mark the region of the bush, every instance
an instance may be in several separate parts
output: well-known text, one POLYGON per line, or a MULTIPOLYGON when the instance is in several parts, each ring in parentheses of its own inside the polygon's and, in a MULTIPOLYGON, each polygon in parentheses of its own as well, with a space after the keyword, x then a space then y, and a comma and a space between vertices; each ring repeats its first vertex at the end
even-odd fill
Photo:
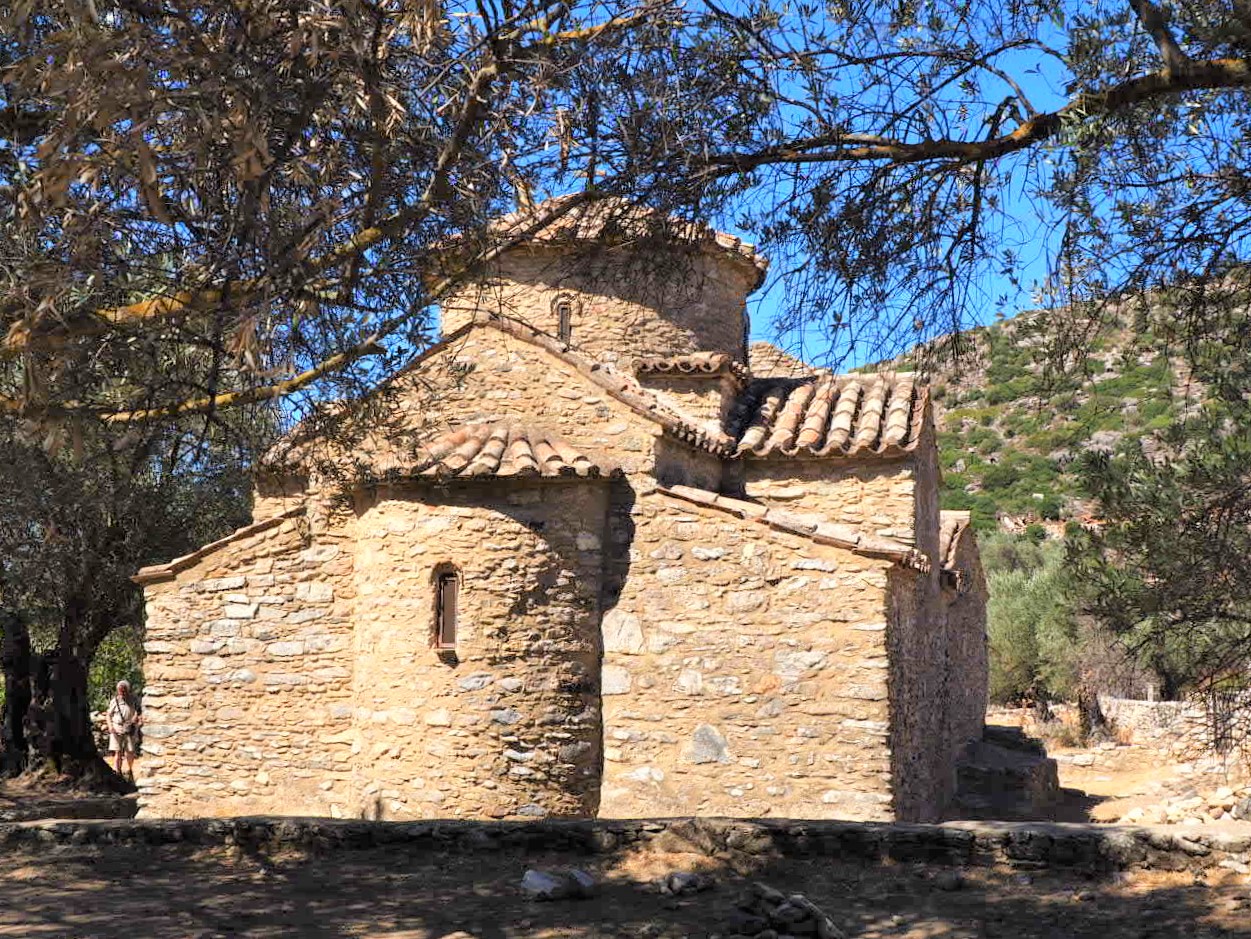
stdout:
MULTIPOLYGON (((1023 566, 1007 570, 1000 569, 989 572, 988 628, 990 644, 990 695, 994 703, 1012 703, 1041 692, 1053 699, 1070 698, 1076 689, 1081 655, 1074 601, 1069 594, 1062 550, 1059 546, 1040 546, 1018 536, 1023 558, 1031 556, 1031 547, 1041 559, 1041 564, 1031 569, 1023 566)), ((1001 564, 1006 543, 1000 543, 1000 558, 988 558, 991 564, 1001 564)))
POLYGON ((1040 545, 1019 535, 1002 532, 998 532, 978 537, 981 561, 988 576, 1016 571, 1028 573, 1040 569, 1044 563, 1044 554, 1040 545))
POLYGON ((141 668, 142 658, 142 639, 140 630, 129 626, 114 631, 102 642, 91 664, 88 681, 89 705, 92 710, 103 711, 113 696, 118 681, 125 680, 130 683, 133 694, 137 697, 141 696, 143 681, 141 668))

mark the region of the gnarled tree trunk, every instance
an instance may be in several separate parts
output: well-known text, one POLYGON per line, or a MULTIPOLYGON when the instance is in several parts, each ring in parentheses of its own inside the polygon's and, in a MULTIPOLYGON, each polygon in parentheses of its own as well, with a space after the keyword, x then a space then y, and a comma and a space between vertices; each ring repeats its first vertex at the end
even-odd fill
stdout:
POLYGON ((13 616, 13 629, 5 622, 4 660, 6 681, 4 767, 11 774, 47 766, 58 774, 90 788, 122 793, 134 788, 104 762, 96 746, 89 706, 88 671, 97 643, 91 639, 105 630, 92 629, 92 616, 86 604, 70 602, 54 649, 43 655, 32 650, 28 629, 20 617, 13 616))
POLYGON ((20 774, 26 767, 29 753, 28 743, 25 731, 25 720, 32 697, 31 676, 32 656, 29 630, 25 620, 15 613, 4 611, 0 613, 0 666, 3 670, 5 696, 3 710, 0 716, 0 776, 12 776, 20 774))
POLYGON ((1097 693, 1089 682, 1083 680, 1079 686, 1077 694, 1077 704, 1081 741, 1087 744, 1105 739, 1109 734, 1110 728, 1100 706, 1097 693))
POLYGON ((26 712, 25 729, 33 765, 46 764, 58 773, 90 788, 118 792, 130 791, 132 787, 105 762, 96 746, 89 711, 87 665, 73 651, 62 646, 45 656, 34 656, 31 702, 26 712))

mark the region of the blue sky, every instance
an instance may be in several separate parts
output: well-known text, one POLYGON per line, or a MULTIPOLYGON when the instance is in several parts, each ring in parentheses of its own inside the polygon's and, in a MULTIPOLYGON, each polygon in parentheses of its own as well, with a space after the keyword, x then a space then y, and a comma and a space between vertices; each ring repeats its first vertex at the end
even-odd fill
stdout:
MULTIPOLYGON (((1013 179, 1012 187, 1005 195, 1004 213, 1020 249, 1020 288, 1004 276, 985 272, 976 286, 984 301, 969 311, 970 326, 990 323, 1034 307, 1033 295, 1047 278, 1049 261, 1054 255, 1058 242, 1058 227, 1047 223, 1030 197, 1029 187, 1038 183, 1021 179, 1013 179)), ((828 338, 819 327, 811 326, 802 333, 779 333, 774 322, 784 297, 785 285, 774 266, 766 283, 748 300, 752 326, 751 340, 777 343, 790 351, 811 356, 828 345, 828 338)), ((1015 79, 1037 110, 1053 111, 1068 101, 1064 91, 1065 76, 1062 66, 1052 59, 1036 57, 1032 52, 1013 52, 1002 56, 997 63, 1015 79)), ((840 365, 845 369, 867 364, 872 355, 853 352, 840 365)), ((722 226, 730 233, 751 241, 750 234, 730 224, 722 226)), ((1062 47, 1065 38, 1058 35, 1047 39, 1062 47)))

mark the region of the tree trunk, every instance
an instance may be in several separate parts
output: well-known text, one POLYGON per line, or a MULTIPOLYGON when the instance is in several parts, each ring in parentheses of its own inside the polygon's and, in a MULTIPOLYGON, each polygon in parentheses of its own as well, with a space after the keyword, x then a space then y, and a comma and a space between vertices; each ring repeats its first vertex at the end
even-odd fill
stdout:
POLYGON ((1182 700, 1182 681, 1180 677, 1169 669, 1157 669, 1161 682, 1161 700, 1172 701, 1182 700))
POLYGON ((3 633, 0 643, 0 663, 4 677, 4 704, 0 719, 0 776, 16 776, 26 768, 29 750, 25 729, 25 719, 32 697, 31 672, 32 660, 29 630, 25 620, 16 614, 6 611, 0 614, 0 629, 3 633))
POLYGON ((1097 693, 1089 683, 1083 681, 1079 686, 1077 694, 1077 703, 1081 739, 1085 745, 1100 740, 1108 736, 1108 724, 1100 706, 1097 693))
POLYGON ((117 792, 132 791, 133 787, 107 765, 97 749, 90 716, 88 682, 88 668, 95 649, 89 638, 95 633, 90 605, 76 597, 71 597, 67 604, 56 648, 46 655, 32 655, 32 692, 24 727, 32 764, 48 765, 57 773, 89 788, 117 792))
POLYGON ((36 657, 32 700, 27 712, 26 731, 32 754, 32 761, 46 764, 58 773, 90 788, 118 792, 130 791, 132 787, 103 760, 96 746, 89 711, 87 666, 71 650, 61 646, 45 657, 36 657))

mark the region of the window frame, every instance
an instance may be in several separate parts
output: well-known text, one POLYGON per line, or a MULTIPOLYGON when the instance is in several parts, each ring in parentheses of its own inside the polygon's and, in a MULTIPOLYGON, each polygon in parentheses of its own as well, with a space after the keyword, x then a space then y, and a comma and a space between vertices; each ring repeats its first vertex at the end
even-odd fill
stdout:
POLYGON ((450 566, 436 570, 434 578, 435 590, 435 618, 432 639, 432 646, 436 651, 443 652, 455 651, 459 638, 460 591, 461 579, 458 571, 450 566), (448 610, 448 594, 450 594, 450 616, 448 610))
POLYGON ((562 294, 556 297, 552 305, 553 311, 556 316, 556 327, 557 337, 563 342, 572 343, 573 318, 576 312, 576 300, 571 296, 562 294))

